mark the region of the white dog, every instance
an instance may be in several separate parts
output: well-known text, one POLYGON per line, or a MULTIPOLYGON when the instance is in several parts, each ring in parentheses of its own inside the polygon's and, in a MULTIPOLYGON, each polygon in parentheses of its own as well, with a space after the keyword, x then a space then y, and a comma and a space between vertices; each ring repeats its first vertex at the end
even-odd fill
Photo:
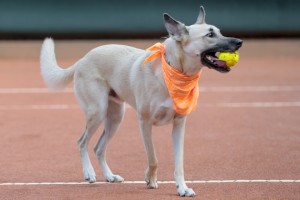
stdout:
MULTIPOLYGON (((75 94, 86 117, 86 127, 78 142, 85 179, 91 183, 96 181, 96 176, 88 154, 88 144, 92 136, 103 121, 105 125, 103 133, 94 149, 105 178, 110 182, 122 182, 124 179, 110 170, 105 157, 107 145, 117 130, 125 113, 125 101, 136 110, 142 137, 147 155, 148 165, 145 176, 145 180, 149 188, 157 188, 157 160, 152 140, 152 126, 173 123, 172 135, 174 147, 175 170, 174 174, 178 193, 182 196, 194 196, 195 192, 185 184, 183 164, 185 124, 187 115, 194 109, 195 105, 185 113, 178 110, 175 105, 179 94, 175 90, 173 98, 169 87, 175 87, 172 82, 167 86, 162 61, 167 60, 165 62, 183 76, 199 78, 202 67, 206 66, 221 72, 226 72, 230 71, 225 62, 218 60, 215 54, 221 51, 236 51, 242 44, 241 40, 222 36, 218 28, 205 23, 205 11, 201 5, 199 15, 195 24, 187 26, 180 22, 175 20, 168 15, 164 13, 164 23, 170 37, 157 47, 147 51, 123 45, 109 45, 101 46, 92 50, 68 69, 62 69, 57 64, 54 51, 54 44, 52 39, 45 39, 41 52, 41 72, 47 86, 51 89, 64 89, 73 79, 75 94), (160 52, 158 48, 164 48, 160 52)), ((194 85, 192 91, 196 93, 193 100, 197 99, 198 84, 194 85)), ((189 107, 190 100, 184 103, 189 107)))

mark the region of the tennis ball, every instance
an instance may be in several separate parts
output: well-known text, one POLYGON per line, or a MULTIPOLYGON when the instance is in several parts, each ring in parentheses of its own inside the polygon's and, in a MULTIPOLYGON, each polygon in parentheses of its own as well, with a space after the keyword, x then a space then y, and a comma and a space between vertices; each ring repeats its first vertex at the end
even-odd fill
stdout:
POLYGON ((218 59, 221 60, 226 61, 226 65, 229 67, 233 67, 238 61, 239 59, 239 55, 238 51, 234 51, 236 52, 220 52, 218 56, 218 59))

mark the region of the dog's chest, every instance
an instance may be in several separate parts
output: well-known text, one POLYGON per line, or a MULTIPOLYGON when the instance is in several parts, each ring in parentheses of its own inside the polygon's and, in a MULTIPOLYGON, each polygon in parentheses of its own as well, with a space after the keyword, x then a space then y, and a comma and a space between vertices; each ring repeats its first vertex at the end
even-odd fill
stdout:
POLYGON ((156 125, 164 125, 169 123, 173 120, 176 113, 174 110, 172 100, 169 98, 164 101, 160 102, 155 102, 151 107, 153 124, 156 125))

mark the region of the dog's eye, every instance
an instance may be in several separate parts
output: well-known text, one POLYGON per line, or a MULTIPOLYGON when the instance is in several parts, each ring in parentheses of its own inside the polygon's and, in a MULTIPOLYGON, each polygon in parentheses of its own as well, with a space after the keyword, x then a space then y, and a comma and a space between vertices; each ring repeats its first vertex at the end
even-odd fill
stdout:
POLYGON ((212 38, 216 35, 212 32, 209 33, 205 36, 212 38))

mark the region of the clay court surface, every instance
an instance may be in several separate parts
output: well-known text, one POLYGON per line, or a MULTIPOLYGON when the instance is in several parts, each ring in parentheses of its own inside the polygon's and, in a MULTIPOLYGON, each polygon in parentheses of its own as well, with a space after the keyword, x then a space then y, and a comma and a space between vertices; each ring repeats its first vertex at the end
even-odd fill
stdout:
MULTIPOLYGON (((268 199, 272 200, 283 199, 300 199, 300 76, 299 53, 300 40, 245 40, 244 45, 240 51, 240 62, 229 74, 223 74, 204 68, 200 82, 200 96, 197 110, 188 117, 185 141, 185 175, 189 185, 197 194, 196 199, 218 199, 223 200, 268 199)), ((39 71, 39 53, 41 41, 0 41, 0 168, 0 199, 8 200, 13 199, 129 199, 179 199, 173 179, 173 148, 171 140, 171 126, 155 127, 153 135, 159 162, 158 178, 160 182, 158 190, 149 190, 143 182, 147 162, 140 135, 135 113, 131 107, 127 108, 125 118, 118 133, 110 144, 107 156, 112 170, 124 177, 127 182, 119 184, 109 184, 105 182, 92 149, 100 135, 101 130, 91 139, 90 154, 97 176, 97 184, 84 184, 79 153, 77 147, 77 140, 84 128, 84 116, 77 103, 72 91, 72 85, 62 92, 49 92, 44 86, 39 71)), ((60 65, 65 67, 72 64, 95 46, 111 43, 118 43, 145 48, 159 40, 137 40, 127 41, 99 40, 97 41, 56 41, 57 58, 60 65)))

